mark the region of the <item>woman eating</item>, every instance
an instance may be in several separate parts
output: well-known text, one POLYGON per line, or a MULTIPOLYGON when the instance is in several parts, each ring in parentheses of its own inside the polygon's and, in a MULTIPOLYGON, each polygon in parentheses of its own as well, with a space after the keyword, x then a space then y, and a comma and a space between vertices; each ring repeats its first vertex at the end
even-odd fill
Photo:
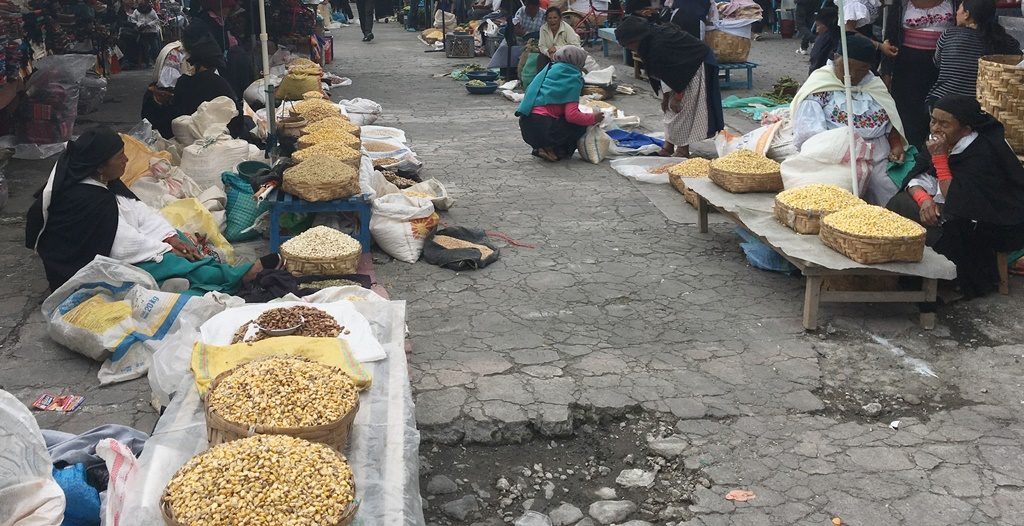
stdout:
POLYGON ((241 282, 251 281, 264 267, 275 268, 280 261, 277 255, 266 256, 254 264, 235 266, 218 263, 212 258, 203 258, 161 215, 138 200, 120 179, 127 163, 122 139, 110 128, 97 128, 86 132, 78 139, 69 143, 28 213, 26 228, 26 246, 40 254, 51 290, 57 289, 98 255, 106 256, 134 265, 151 274, 158 283, 174 278, 185 278, 189 283, 188 294, 201 295, 211 291, 233 293, 241 282))
POLYGON ((870 72, 870 65, 876 52, 872 43, 864 37, 856 36, 848 39, 847 46, 852 87, 852 103, 848 103, 845 92, 843 59, 839 58, 812 73, 795 96, 791 106, 794 133, 793 146, 799 151, 806 140, 821 132, 847 126, 847 116, 852 113, 854 131, 872 146, 872 169, 861 195, 868 203, 884 205, 899 189, 887 174, 888 161, 903 163, 905 152, 902 124, 895 103, 881 80, 870 72))
POLYGON ((938 40, 934 57, 934 62, 937 69, 937 80, 928 95, 928 102, 933 103, 944 96, 954 94, 974 96, 976 91, 978 68, 978 61, 982 56, 995 54, 1010 55, 1021 55, 1020 43, 1006 32, 998 22, 994 0, 964 0, 956 13, 956 26, 945 31, 938 40))
POLYGON ((956 264, 958 286, 966 298, 983 296, 995 290, 998 282, 996 253, 1016 251, 1024 247, 1024 167, 1006 142, 1004 126, 982 109, 974 96, 947 95, 935 102, 930 123, 931 137, 927 144, 927 154, 919 155, 914 177, 908 180, 906 192, 900 192, 887 207, 929 228, 929 241, 934 240, 933 248, 956 264))
POLYGON ((570 158, 576 150, 577 143, 586 132, 587 127, 601 122, 604 116, 600 112, 584 113, 580 111, 578 104, 583 87, 583 69, 588 54, 579 46, 564 46, 554 53, 553 62, 540 71, 528 88, 516 112, 520 119, 520 127, 523 140, 533 148, 532 154, 551 162, 570 158))
POLYGON ((557 7, 549 7, 545 14, 545 24, 540 30, 538 43, 538 47, 547 58, 551 59, 558 48, 565 46, 580 46, 581 42, 580 37, 568 23, 564 22, 561 9, 557 7))
POLYGON ((666 125, 665 144, 659 155, 689 157, 689 145, 712 137, 724 128, 724 120, 718 85, 718 70, 714 54, 706 44, 673 25, 653 26, 642 18, 631 16, 624 19, 614 33, 620 45, 640 55, 654 91, 662 95, 662 109, 666 125))

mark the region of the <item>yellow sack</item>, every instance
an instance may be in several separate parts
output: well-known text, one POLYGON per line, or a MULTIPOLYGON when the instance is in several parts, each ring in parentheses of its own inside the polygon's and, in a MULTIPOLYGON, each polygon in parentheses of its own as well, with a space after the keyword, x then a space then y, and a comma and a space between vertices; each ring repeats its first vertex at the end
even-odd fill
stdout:
POLYGON ((124 143, 124 150, 128 160, 124 173, 121 178, 125 185, 130 187, 135 181, 150 170, 150 160, 154 158, 164 159, 171 163, 172 157, 172 153, 165 151, 155 152, 149 148, 143 143, 135 138, 125 134, 119 134, 124 143))
POLYGON ((178 199, 159 210, 161 214, 174 228, 190 234, 200 233, 206 236, 209 242, 222 256, 221 260, 228 264, 235 265, 236 257, 233 247, 222 234, 216 220, 208 209, 196 198, 178 199))
POLYGON ((321 76, 317 75, 305 74, 289 72, 282 80, 275 93, 275 97, 281 100, 303 100, 303 95, 308 92, 321 90, 321 76))
POLYGON ((209 345, 198 342, 194 345, 191 366, 200 395, 204 395, 211 381, 220 374, 238 365, 256 359, 271 356, 295 356, 307 358, 323 364, 340 368, 348 374, 360 390, 366 390, 371 384, 371 376, 354 357, 346 341, 336 338, 316 338, 296 336, 270 338, 253 343, 242 343, 224 346, 209 345))

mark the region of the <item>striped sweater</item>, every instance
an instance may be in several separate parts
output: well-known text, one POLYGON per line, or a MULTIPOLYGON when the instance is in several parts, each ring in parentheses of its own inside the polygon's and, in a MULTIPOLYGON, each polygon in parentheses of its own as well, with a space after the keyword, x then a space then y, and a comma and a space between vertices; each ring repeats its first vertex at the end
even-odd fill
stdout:
MULTIPOLYGON (((975 30, 963 27, 953 27, 944 31, 937 44, 934 60, 939 72, 938 78, 929 93, 928 98, 929 105, 946 95, 957 94, 975 97, 978 69, 978 59, 989 53, 985 48, 985 44, 975 30)), ((995 50, 994 54, 1020 54, 1019 44, 1013 49, 995 50)))

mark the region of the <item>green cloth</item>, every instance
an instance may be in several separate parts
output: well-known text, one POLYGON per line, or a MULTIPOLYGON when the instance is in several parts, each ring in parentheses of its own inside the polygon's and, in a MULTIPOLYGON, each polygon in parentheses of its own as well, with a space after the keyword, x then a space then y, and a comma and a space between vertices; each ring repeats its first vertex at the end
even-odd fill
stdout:
POLYGON ((1024 249, 1012 253, 1008 255, 1008 263, 1012 266, 1014 262, 1023 257, 1024 257, 1024 249))
POLYGON ((753 97, 741 98, 735 95, 731 95, 722 101, 722 108, 735 108, 744 113, 750 114, 752 119, 759 122, 764 114, 779 108, 788 106, 788 104, 780 104, 766 97, 753 97))
POLYGON ((538 75, 537 64, 540 54, 536 52, 529 52, 526 58, 522 69, 519 74, 519 76, 524 88, 528 88, 536 77, 538 75))
POLYGON ((574 66, 566 63, 552 63, 542 69, 533 82, 529 84, 523 99, 516 112, 517 115, 530 115, 534 107, 552 104, 563 104, 579 101, 584 83, 581 71, 574 66))
POLYGON ((253 198, 254 193, 250 184, 249 180, 234 172, 224 172, 221 177, 226 193, 226 225, 224 231, 225 238, 230 242, 241 242, 259 238, 261 234, 254 229, 244 233, 242 232, 254 224, 258 217, 270 209, 271 202, 267 199, 258 204, 253 198))
POLYGON ((887 174, 896 186, 901 189, 906 178, 916 166, 916 158, 918 151, 916 147, 912 145, 905 149, 904 163, 888 162, 887 174))
POLYGON ((220 263, 210 257, 193 262, 169 252, 163 255, 161 262, 145 262, 136 264, 137 267, 151 274, 160 285, 169 278, 186 278, 190 284, 190 289, 182 294, 201 296, 209 292, 214 291, 232 294, 236 292, 242 278, 251 267, 252 263, 235 266, 220 263))

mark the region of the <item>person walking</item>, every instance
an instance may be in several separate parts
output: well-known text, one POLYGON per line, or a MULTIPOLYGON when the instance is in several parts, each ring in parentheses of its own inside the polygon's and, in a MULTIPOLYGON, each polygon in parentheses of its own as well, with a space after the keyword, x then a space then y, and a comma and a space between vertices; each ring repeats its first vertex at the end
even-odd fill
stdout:
POLYGON ((810 45, 816 39, 816 32, 814 31, 815 21, 815 15, 819 5, 819 0, 796 0, 795 21, 798 36, 801 40, 800 47, 796 50, 796 54, 807 55, 810 45))
POLYGON ((146 69, 152 66, 162 47, 161 38, 160 19, 149 0, 146 0, 137 7, 130 17, 131 22, 137 27, 139 35, 140 50, 140 61, 146 69))
POLYGON ((373 40, 374 36, 372 31, 375 18, 375 0, 356 0, 356 4, 360 26, 363 35, 362 42, 369 42, 373 40))

